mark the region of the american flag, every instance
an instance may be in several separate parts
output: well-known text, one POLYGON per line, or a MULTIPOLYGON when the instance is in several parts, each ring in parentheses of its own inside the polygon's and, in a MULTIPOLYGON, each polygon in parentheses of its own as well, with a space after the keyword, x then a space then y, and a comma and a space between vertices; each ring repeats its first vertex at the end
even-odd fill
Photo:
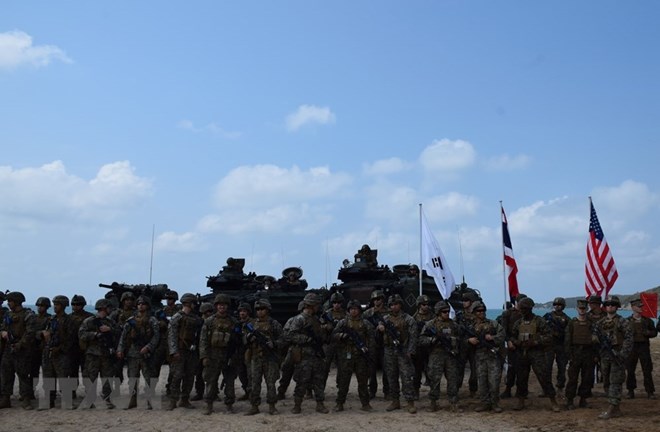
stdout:
POLYGON ((585 286, 586 296, 593 295, 607 296, 617 279, 618 275, 614 260, 598 219, 593 203, 590 201, 590 214, 589 237, 586 250, 586 256, 585 271, 586 275, 585 286))
POLYGON ((508 285, 508 291, 512 303, 519 293, 517 279, 517 264, 513 254, 512 245, 509 233, 507 219, 503 208, 501 205, 502 229, 504 260, 508 285))

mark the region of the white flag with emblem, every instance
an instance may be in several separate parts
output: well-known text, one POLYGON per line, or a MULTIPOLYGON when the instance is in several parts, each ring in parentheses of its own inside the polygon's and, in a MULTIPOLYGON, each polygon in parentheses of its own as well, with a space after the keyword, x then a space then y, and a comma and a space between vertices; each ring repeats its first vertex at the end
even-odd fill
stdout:
POLYGON ((453 275, 443 254, 426 220, 425 214, 421 211, 421 227, 422 243, 421 247, 422 253, 422 265, 427 274, 433 277, 437 287, 444 300, 447 300, 450 296, 455 287, 455 281, 453 275))

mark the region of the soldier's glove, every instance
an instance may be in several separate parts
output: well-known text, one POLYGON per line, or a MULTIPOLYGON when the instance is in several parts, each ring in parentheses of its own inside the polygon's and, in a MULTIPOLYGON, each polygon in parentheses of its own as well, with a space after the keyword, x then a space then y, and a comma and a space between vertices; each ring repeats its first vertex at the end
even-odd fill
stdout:
POLYGON ((246 340, 251 343, 252 342, 256 339, 256 336, 254 334, 250 333, 248 333, 246 337, 246 340))
POLYGON ((437 344, 439 340, 438 337, 432 337, 430 341, 431 345, 435 345, 437 344))
POLYGON ((348 338, 348 334, 344 332, 342 332, 340 338, 340 339, 345 340, 348 338))

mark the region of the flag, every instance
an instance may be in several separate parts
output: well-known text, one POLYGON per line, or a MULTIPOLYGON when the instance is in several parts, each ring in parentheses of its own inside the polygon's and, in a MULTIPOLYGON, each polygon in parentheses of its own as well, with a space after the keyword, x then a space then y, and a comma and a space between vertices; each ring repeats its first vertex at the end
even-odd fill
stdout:
POLYGON ((443 299, 448 300, 452 292, 455 288, 455 281, 447 262, 427 222, 425 215, 421 211, 422 259, 422 267, 429 275, 433 277, 437 287, 443 299))
POLYGON ((590 214, 589 237, 586 249, 585 275, 586 274, 585 288, 587 296, 594 295, 607 296, 617 279, 618 275, 614 260, 598 219, 593 203, 590 201, 590 214))
POLYGON ((658 293, 641 293, 640 297, 642 301, 642 310, 641 312, 642 316, 653 319, 655 319, 657 315, 658 311, 658 293))
POLYGON ((514 302, 515 298, 518 296, 519 292, 517 280, 517 264, 513 254, 512 245, 509 233, 507 219, 503 207, 501 206, 502 227, 503 247, 503 251, 508 290, 511 302, 514 302))

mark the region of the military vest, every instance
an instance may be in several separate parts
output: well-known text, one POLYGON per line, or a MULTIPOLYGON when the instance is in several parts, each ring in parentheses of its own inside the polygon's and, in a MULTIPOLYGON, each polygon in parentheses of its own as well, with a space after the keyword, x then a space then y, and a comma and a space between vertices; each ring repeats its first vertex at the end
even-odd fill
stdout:
POLYGON ((231 340, 235 324, 229 315, 223 317, 216 315, 213 318, 212 323, 207 330, 210 334, 209 335, 210 347, 214 349, 224 349, 228 347, 231 340))
POLYGON ((633 342, 638 343, 648 342, 648 338, 644 334, 644 322, 641 318, 638 320, 632 317, 629 320, 631 327, 633 331, 633 342))
MULTIPOLYGON (((388 315, 387 321, 395 327, 398 332, 399 336, 399 341, 402 346, 406 346, 408 339, 408 327, 406 322, 402 313, 396 316, 392 315, 393 314, 388 315)), ((394 344, 392 337, 386 329, 384 336, 384 341, 385 345, 390 346, 394 344)))
POLYGON ((193 313, 187 314, 183 312, 180 312, 181 318, 179 322, 178 345, 179 349, 191 350, 191 347, 197 346, 197 339, 201 324, 201 319, 193 313))
POLYGON ((581 321, 575 317, 572 321, 573 322, 572 327, 572 336, 571 345, 592 345, 592 333, 591 322, 588 320, 581 321))
POLYGON ((615 347, 621 346, 624 340, 624 336, 619 320, 621 319, 619 315, 615 315, 612 319, 605 318, 598 323, 602 326, 603 333, 604 332, 611 342, 612 346, 615 347))
POLYGON ((150 315, 146 314, 140 316, 139 314, 128 320, 131 329, 128 335, 130 345, 137 343, 141 349, 141 347, 147 345, 150 341, 154 334, 153 330, 150 324, 150 315), (134 325, 130 324, 134 321, 134 325))
POLYGON ((533 319, 528 321, 521 318, 519 321, 520 323, 518 330, 518 341, 534 340, 536 335, 538 331, 536 322, 533 319))

